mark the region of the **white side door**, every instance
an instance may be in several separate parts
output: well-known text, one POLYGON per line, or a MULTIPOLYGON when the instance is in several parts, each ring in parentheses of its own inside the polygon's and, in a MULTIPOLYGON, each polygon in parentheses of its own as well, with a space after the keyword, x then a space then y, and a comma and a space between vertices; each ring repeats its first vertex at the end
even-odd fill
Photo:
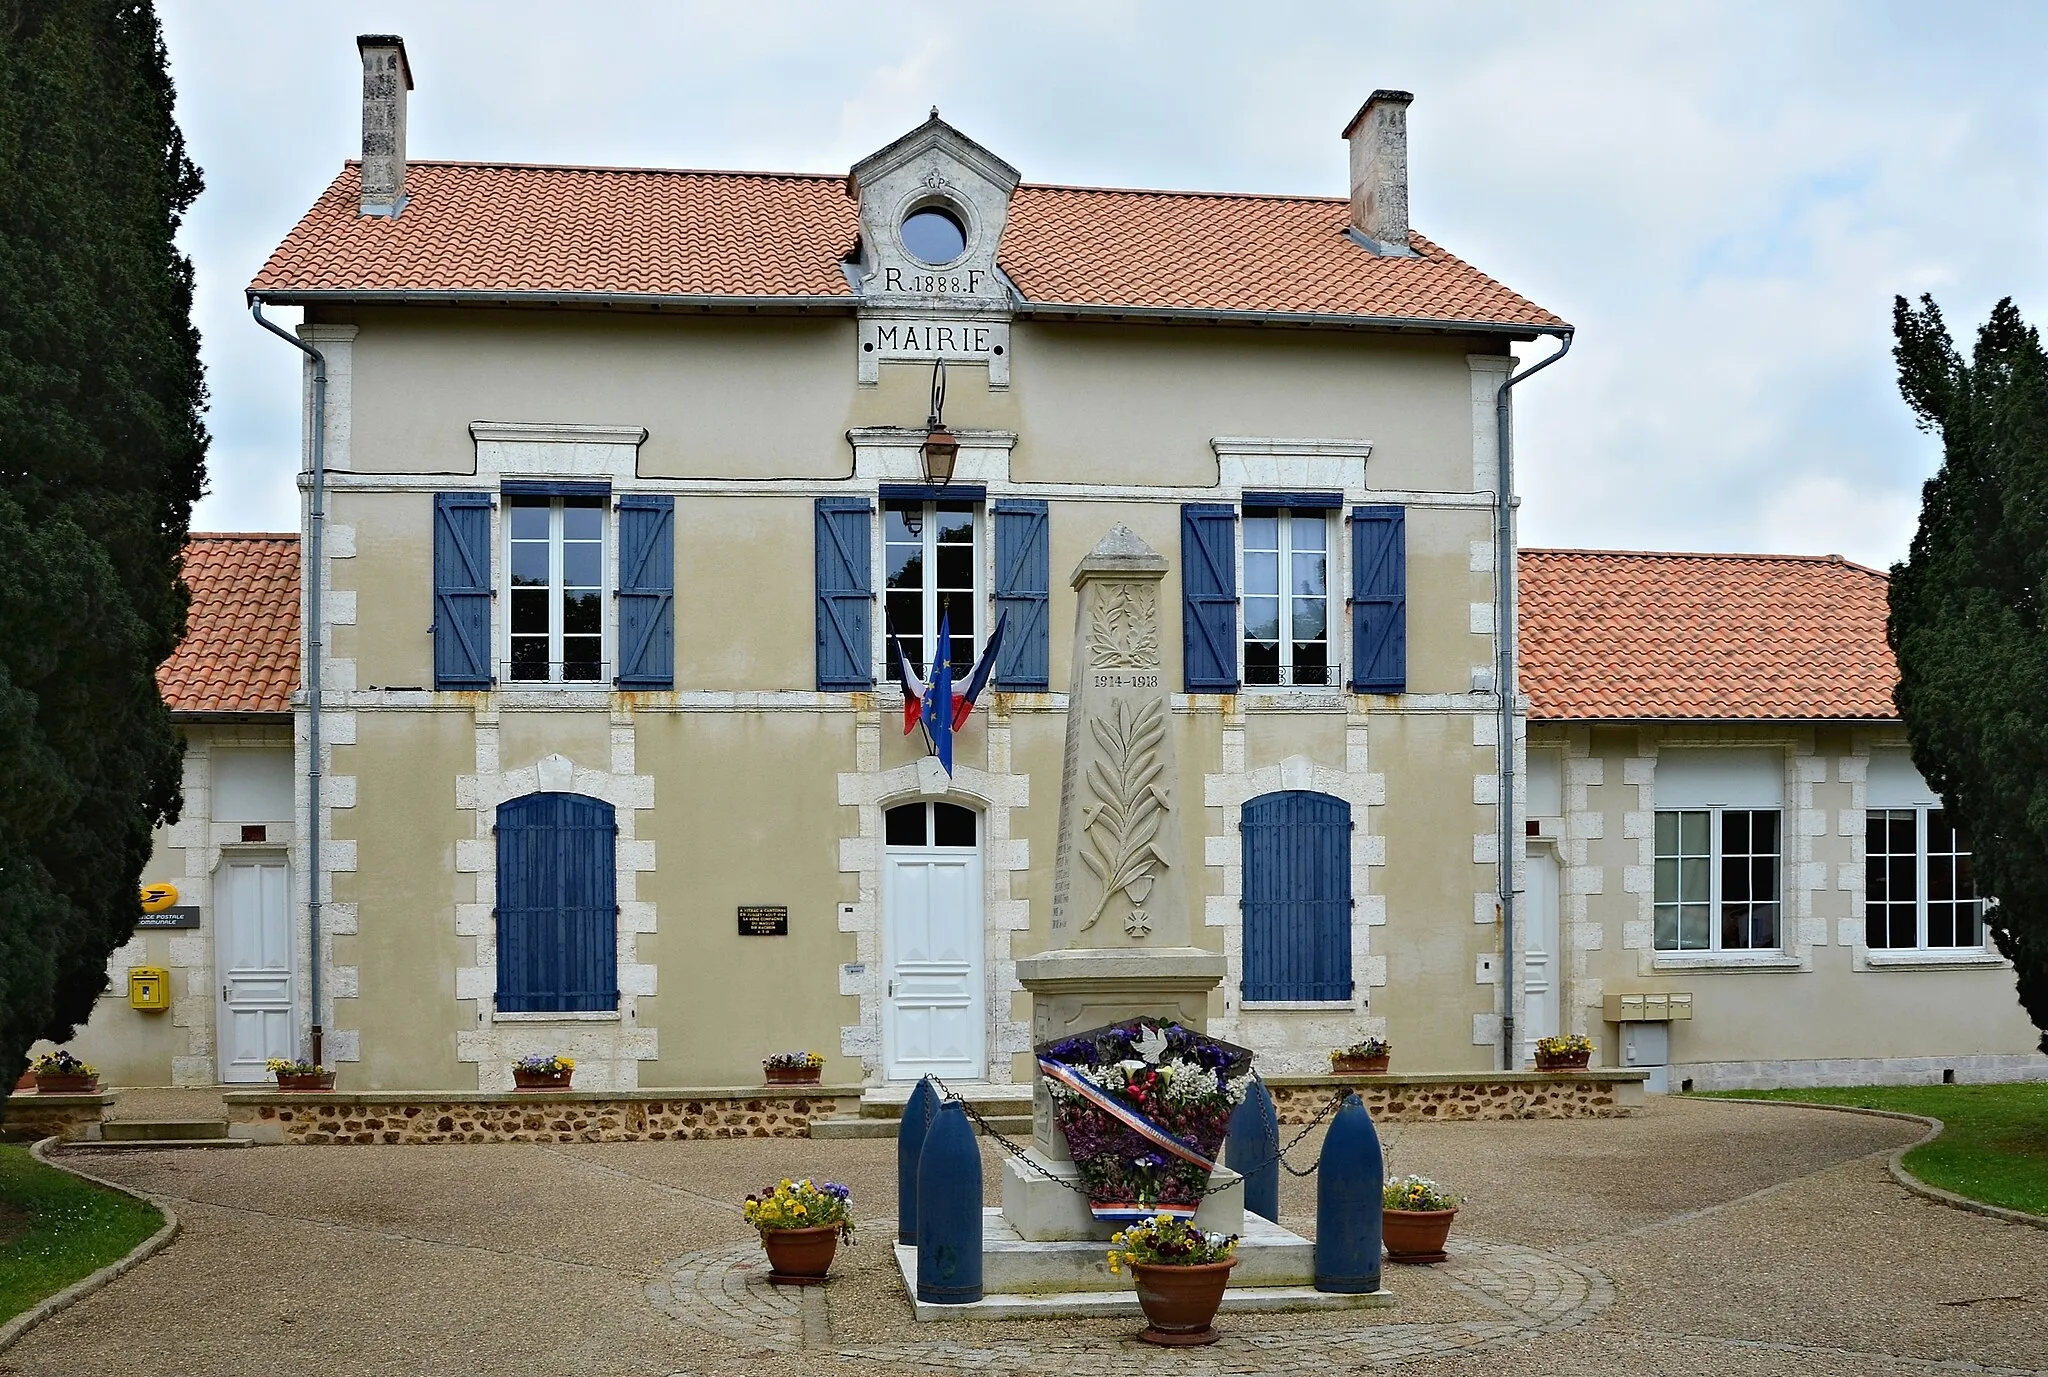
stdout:
POLYGON ((1559 921, 1559 871, 1555 854, 1548 848, 1531 848, 1527 854, 1523 913, 1524 975, 1520 1058, 1533 1059, 1535 1039, 1557 1034, 1560 1020, 1559 921))
POLYGON ((221 999, 217 1040, 220 1078, 225 1083, 259 1082, 267 1078, 266 1061, 274 1057, 291 1058, 297 1053, 294 1029, 288 871, 281 857, 227 861, 215 874, 214 884, 217 975, 221 999))
POLYGON ((983 944, 981 861, 978 848, 926 847, 887 847, 883 873, 884 959, 888 984, 883 1018, 886 1073, 890 1080, 914 1080, 928 1073, 950 1080, 972 1080, 984 1077, 983 944))

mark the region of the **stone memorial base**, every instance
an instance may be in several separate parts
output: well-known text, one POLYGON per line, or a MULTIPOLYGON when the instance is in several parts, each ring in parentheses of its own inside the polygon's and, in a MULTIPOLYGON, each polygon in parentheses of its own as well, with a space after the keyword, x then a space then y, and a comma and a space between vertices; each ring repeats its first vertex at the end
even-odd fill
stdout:
MULTIPOLYGON (((1099 1253, 1120 1224, 1095 1219, 1080 1186, 1078 1169, 1072 1161, 1052 1160, 1033 1148, 1029 1165, 1012 1157, 1004 1160, 1001 1215, 1005 1229, 1024 1242, 1078 1243, 1099 1253), (1056 1177, 1051 1181, 1035 1167, 1056 1177)), ((1212 1193, 1199 1205, 1194 1222, 1205 1231, 1242 1234, 1249 1221, 1244 1211, 1243 1177, 1220 1165, 1211 1176, 1212 1193)))
MULTIPOLYGON (((918 1321, 1137 1316, 1141 1314, 1131 1278, 1108 1272, 1105 1243, 1092 1240, 1032 1241, 1020 1237, 999 1208, 984 1210, 983 1276, 984 1300, 972 1304, 944 1305, 916 1301, 917 1248, 897 1242, 894 1252, 918 1321)), ((1238 1262, 1220 1308, 1222 1313, 1340 1310, 1388 1307, 1396 1302, 1389 1290, 1359 1295, 1324 1293, 1313 1289, 1314 1259, 1312 1242, 1257 1216, 1243 1216, 1238 1262)))

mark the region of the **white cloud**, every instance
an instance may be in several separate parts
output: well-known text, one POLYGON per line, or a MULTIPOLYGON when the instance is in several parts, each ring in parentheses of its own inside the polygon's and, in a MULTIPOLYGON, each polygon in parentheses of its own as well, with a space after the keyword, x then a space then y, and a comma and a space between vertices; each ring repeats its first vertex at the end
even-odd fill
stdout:
POLYGON ((1891 296, 1933 290, 1960 333, 2009 293, 2037 320, 2048 314, 2047 197, 2038 171, 2048 98, 2030 67, 2048 35, 2048 11, 1990 4, 1607 4, 1521 12, 1490 5, 1140 3, 1003 5, 619 4, 462 3, 287 7, 251 0, 166 0, 164 13, 185 130, 210 184, 189 226, 214 400, 214 487, 199 520, 220 527, 295 525, 296 361, 246 320, 240 289, 357 143, 355 32, 404 32, 417 74, 410 143, 423 156, 837 171, 906 130, 932 105, 1037 181, 1340 194, 1346 167, 1337 131, 1373 86, 1410 88, 1414 219, 1421 230, 1580 327, 1570 359, 1530 383, 1517 402, 1525 538, 1533 543, 1840 552, 1879 565, 1900 557, 1935 450, 1896 398, 1889 355, 1891 296))

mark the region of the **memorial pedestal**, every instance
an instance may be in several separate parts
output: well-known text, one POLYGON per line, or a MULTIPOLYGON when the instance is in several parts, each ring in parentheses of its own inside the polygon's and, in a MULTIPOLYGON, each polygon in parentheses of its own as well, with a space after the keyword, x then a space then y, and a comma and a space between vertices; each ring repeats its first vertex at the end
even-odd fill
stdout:
MULTIPOLYGON (((1001 1215, 1018 1238, 1028 1242, 1084 1242, 1100 1251, 1121 1224, 1094 1218, 1079 1180, 1078 1169, 1071 1160, 1050 1160, 1034 1150, 1028 1164, 1011 1157, 1004 1162, 1001 1215)), ((1202 1200, 1193 1222, 1204 1231, 1244 1235, 1248 1220, 1243 1207, 1243 1177, 1220 1165, 1210 1178, 1212 1193, 1202 1200)))

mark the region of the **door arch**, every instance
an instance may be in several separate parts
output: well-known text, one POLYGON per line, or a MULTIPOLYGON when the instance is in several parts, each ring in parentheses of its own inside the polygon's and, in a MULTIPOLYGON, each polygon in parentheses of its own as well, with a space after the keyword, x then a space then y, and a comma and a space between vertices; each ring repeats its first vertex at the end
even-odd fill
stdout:
POLYGON ((987 1071, 982 815, 953 802, 919 800, 886 809, 882 877, 882 957, 887 985, 883 1013, 884 1074, 891 1080, 913 1080, 926 1074, 960 1080, 981 1079, 987 1071))

